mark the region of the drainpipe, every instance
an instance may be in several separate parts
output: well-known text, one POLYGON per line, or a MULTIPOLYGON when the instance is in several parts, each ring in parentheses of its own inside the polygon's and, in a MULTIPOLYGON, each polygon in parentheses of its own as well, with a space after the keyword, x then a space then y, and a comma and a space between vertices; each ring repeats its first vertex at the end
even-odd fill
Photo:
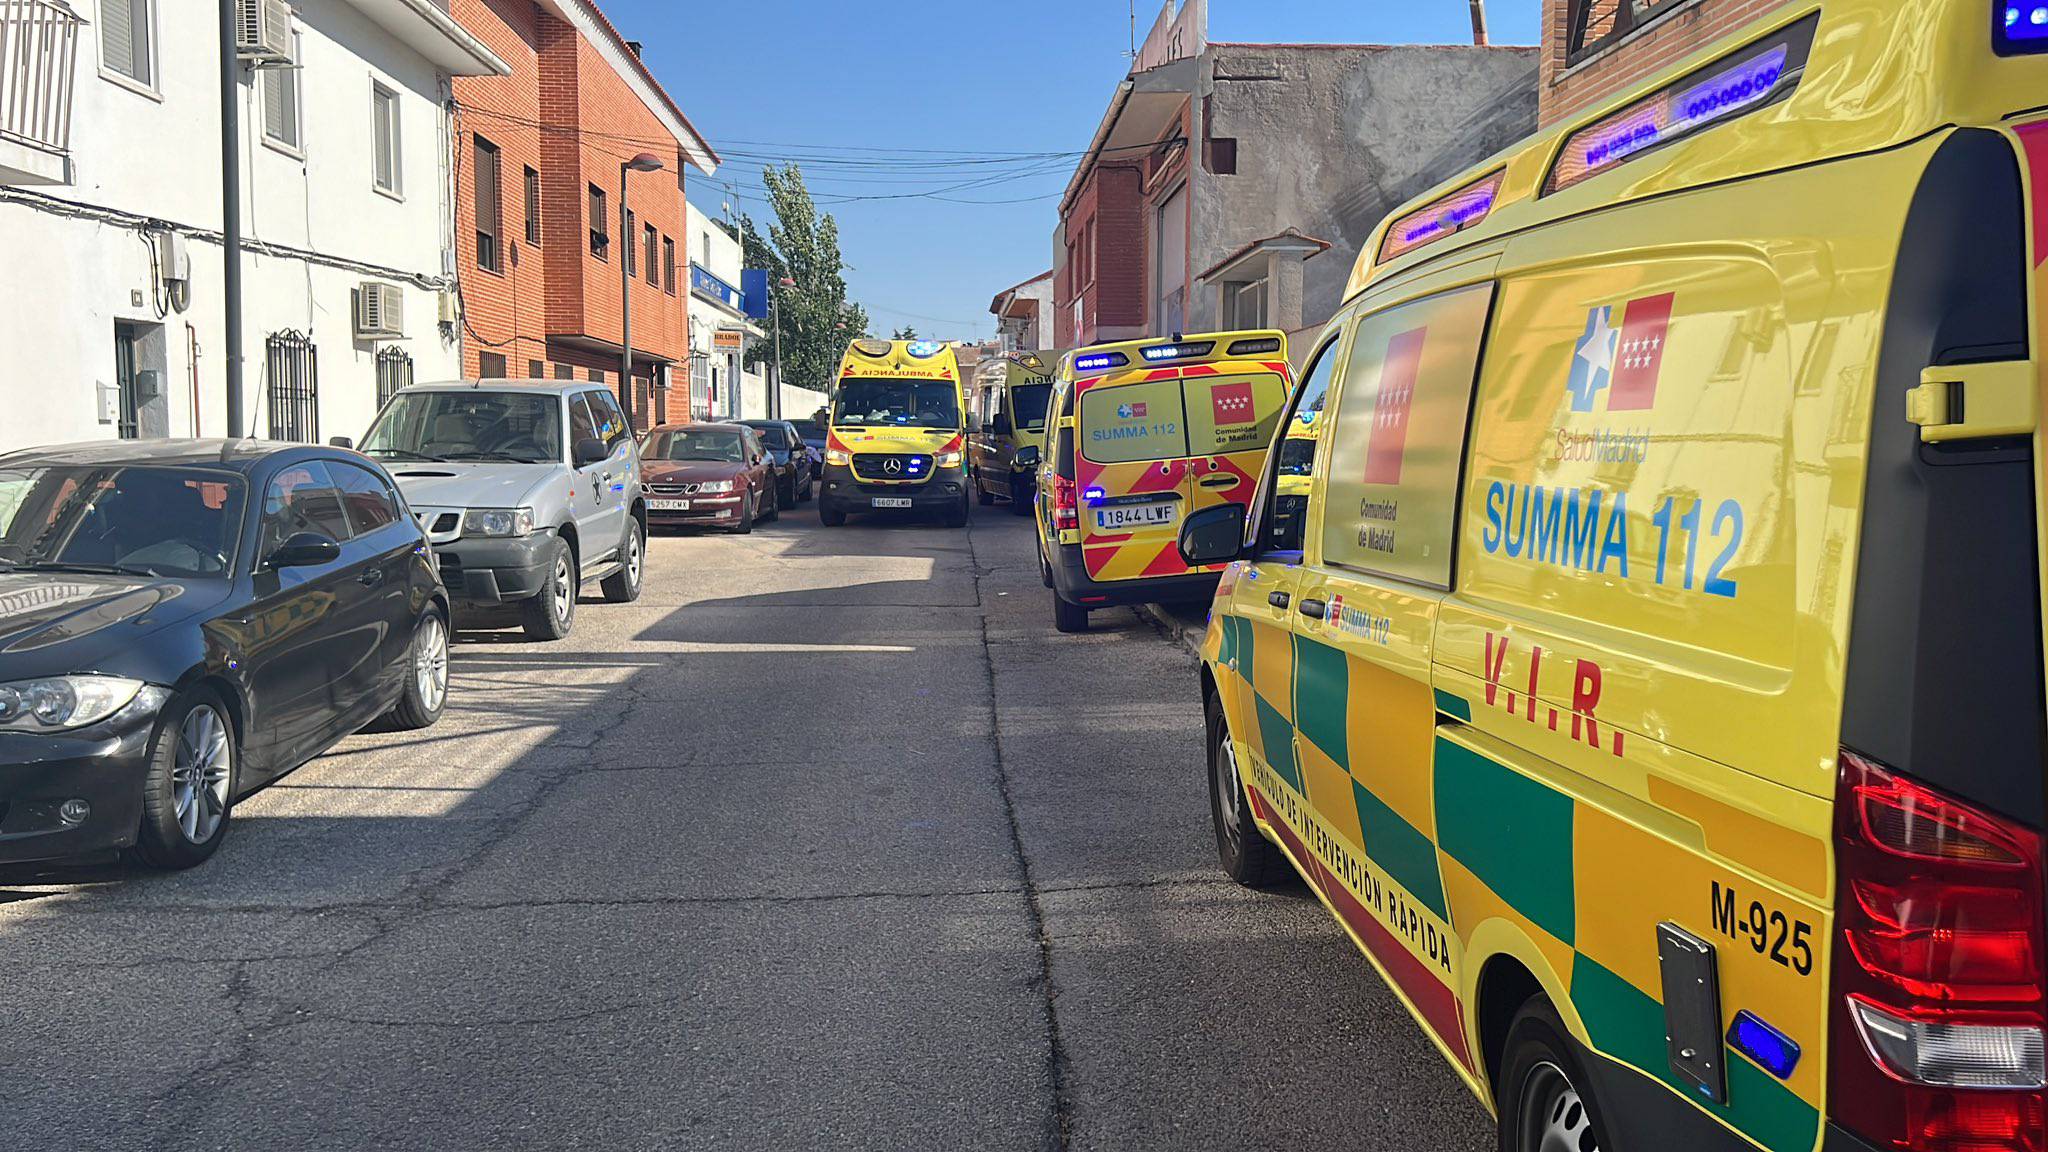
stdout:
POLYGON ((223 195, 224 309, 225 335, 224 360, 226 387, 226 437, 231 440, 243 438, 243 379, 240 184, 239 171, 238 58, 236 52, 238 0, 218 0, 222 191, 223 195))

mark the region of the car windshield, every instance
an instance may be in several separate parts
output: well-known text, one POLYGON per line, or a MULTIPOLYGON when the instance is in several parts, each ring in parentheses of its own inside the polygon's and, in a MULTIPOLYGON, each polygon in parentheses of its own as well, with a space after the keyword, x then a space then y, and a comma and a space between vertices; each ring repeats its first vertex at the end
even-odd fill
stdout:
POLYGON ((779 451, 788 449, 791 445, 788 433, 782 425, 753 425, 761 439, 768 448, 779 451))
POLYGON ((522 463, 554 463, 564 458, 559 397, 547 394, 469 390, 401 393, 378 418, 361 446, 366 454, 386 460, 470 461, 500 461, 522 463))
POLYGON ((834 426, 886 425, 958 430, 961 426, 957 386, 953 382, 886 378, 855 378, 840 381, 832 413, 834 426))
POLYGON ((742 436, 737 430, 691 429, 671 432, 659 432, 650 437, 643 459, 658 461, 743 463, 745 458, 742 436))
POLYGON ((244 485, 233 473, 195 469, 136 465, 66 466, 0 469, 0 569, 116 572, 150 576, 221 577, 231 573, 241 531, 244 485))
POLYGON ((1279 463, 1279 474, 1285 476, 1312 476, 1318 444, 1314 438, 1289 437, 1283 441, 1279 463))
POLYGON ((806 421, 797 421, 794 425, 799 435, 807 441, 818 440, 823 440, 827 438, 827 430, 821 425, 806 421))
POLYGON ((1012 389, 1012 406, 1015 414, 1014 420, 1016 427, 1027 430, 1041 430, 1045 427, 1052 388, 1050 384, 1026 384, 1012 389))

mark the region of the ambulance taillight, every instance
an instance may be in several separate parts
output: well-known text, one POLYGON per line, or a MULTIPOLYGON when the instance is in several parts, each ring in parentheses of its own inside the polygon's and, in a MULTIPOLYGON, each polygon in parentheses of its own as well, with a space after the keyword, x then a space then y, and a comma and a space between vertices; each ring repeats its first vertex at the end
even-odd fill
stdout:
POLYGON ((2040 832, 1933 790, 1844 748, 1837 797, 1837 929, 1833 949, 1829 1103, 1832 1120, 1884 1148, 1929 1152, 2048 1152, 2044 1128, 2044 1087, 2048 1087, 2048 989, 2043 986, 2048 927, 2044 927, 2044 841, 2040 832))
POLYGON ((1079 530, 1078 500, 1078 484, 1072 479, 1055 475, 1053 490, 1053 505, 1055 528, 1061 531, 1079 530))

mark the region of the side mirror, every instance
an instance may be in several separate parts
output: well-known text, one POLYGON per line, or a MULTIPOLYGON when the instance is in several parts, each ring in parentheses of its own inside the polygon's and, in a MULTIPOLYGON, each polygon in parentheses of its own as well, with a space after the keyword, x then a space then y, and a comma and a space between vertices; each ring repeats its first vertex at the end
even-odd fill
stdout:
POLYGON ((1192 568, 1231 562, 1242 558, 1245 552, 1245 536, 1248 518, 1246 506, 1236 504, 1226 504, 1205 509, 1188 516, 1183 523, 1178 540, 1178 548, 1183 561, 1192 568))
POLYGON ((593 438, 586 438, 576 442, 573 455, 575 466, 581 468, 604 462, 610 458, 610 451, 603 441, 593 438))
POLYGON ((287 539, 264 560, 267 567, 274 570, 301 567, 315 567, 333 563, 341 557, 341 546, 326 536, 311 532, 300 532, 287 539))
POLYGON ((345 436, 336 436, 331 438, 329 442, 331 447, 348 450, 352 450, 355 447, 352 438, 345 436))
POLYGON ((1041 450, 1037 447, 1031 446, 1019 449, 1014 458, 1014 467, 1022 469, 1035 468, 1039 466, 1042 455, 1041 450))

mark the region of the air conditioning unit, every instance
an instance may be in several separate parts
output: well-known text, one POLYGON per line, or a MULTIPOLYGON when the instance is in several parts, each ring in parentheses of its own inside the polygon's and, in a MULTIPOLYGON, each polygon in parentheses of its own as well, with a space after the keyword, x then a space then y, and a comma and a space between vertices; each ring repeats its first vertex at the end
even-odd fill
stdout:
POLYGON ((287 0, 236 0, 237 8, 236 52, 238 58, 258 64, 289 64, 293 57, 292 10, 287 0))
POLYGON ((403 308, 403 292, 399 286, 378 282, 365 281, 361 284, 356 294, 355 323, 356 336, 363 338, 397 339, 404 337, 403 308))

